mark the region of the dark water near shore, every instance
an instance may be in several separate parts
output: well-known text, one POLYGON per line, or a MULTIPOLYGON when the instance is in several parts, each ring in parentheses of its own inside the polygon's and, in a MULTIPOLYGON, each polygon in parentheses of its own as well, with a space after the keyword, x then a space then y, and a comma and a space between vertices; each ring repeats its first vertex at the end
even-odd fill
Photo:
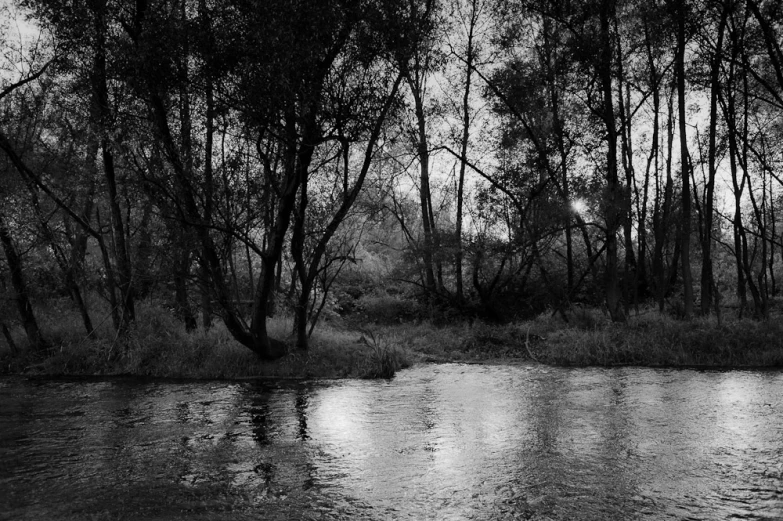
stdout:
POLYGON ((707 372, 641 369, 561 369, 538 366, 433 365, 404 370, 392 381, 336 381, 282 384, 211 382, 149 382, 127 379, 81 381, 0 379, 0 519, 415 519, 783 519, 783 372, 707 372))

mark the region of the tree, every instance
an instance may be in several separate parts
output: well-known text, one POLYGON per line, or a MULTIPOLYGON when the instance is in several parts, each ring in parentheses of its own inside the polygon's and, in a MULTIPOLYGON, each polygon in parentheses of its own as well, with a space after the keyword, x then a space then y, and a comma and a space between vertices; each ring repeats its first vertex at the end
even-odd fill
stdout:
POLYGON ((691 224, 691 205, 690 170, 686 121, 685 59, 686 45, 686 26, 687 12, 685 0, 676 0, 676 20, 677 24, 675 62, 675 71, 677 84, 681 174, 682 194, 681 200, 683 217, 681 233, 681 244, 680 248, 684 297, 684 318, 689 319, 693 316, 693 289, 690 256, 691 224))
POLYGON ((729 2, 723 2, 720 6, 720 10, 716 41, 710 66, 710 98, 708 160, 708 171, 703 204, 704 208, 703 217, 701 289, 701 311, 703 315, 709 314, 714 298, 713 291, 714 283, 712 252, 713 238, 712 234, 713 228, 715 180, 717 171, 717 152, 718 92, 721 83, 720 70, 723 60, 723 40, 729 12, 731 6, 729 2))
MULTIPOLYGON (((47 343, 41 334, 31 302, 27 282, 24 274, 22 258, 12 236, 10 218, 4 206, 8 202, 4 200, 8 197, 7 188, 12 182, 12 166, 17 166, 18 161, 12 155, 9 160, 0 164, 0 211, 0 241, 10 273, 16 306, 29 343, 36 350, 41 350, 47 347, 47 343)), ((43 75, 51 62, 40 64, 33 59, 28 63, 24 63, 21 73, 15 78, 8 79, 6 75, 0 76, 0 102, 6 102, 16 93, 26 86, 34 82, 43 75)), ((11 144, 5 134, 4 129, 6 118, 0 119, 0 148, 7 153, 14 153, 11 144)), ((7 339, 11 338, 4 323, 4 332, 7 339)), ((0 37, 0 45, 5 46, 4 38, 0 37)), ((9 52, 7 56, 12 57, 16 54, 9 52)), ((16 50, 20 55, 22 50, 16 50)))
MULTIPOLYGON (((431 295, 438 293, 442 288, 442 267, 433 254, 439 249, 439 236, 433 210, 430 176, 430 163, 431 153, 428 135, 427 123, 428 115, 425 108, 425 100, 428 79, 435 69, 439 51, 434 47, 433 30, 436 18, 437 3, 433 0, 412 1, 405 7, 387 11, 389 20, 396 19, 398 31, 397 40, 393 45, 395 59, 399 68, 403 73, 412 98, 415 118, 415 129, 412 133, 419 165, 419 197, 423 237, 422 253, 424 265, 425 290, 431 295)), ((395 3, 390 6, 398 7, 395 3)))
POLYGON ((464 62, 464 72, 463 93, 461 110, 462 122, 462 131, 460 141, 460 157, 459 170, 457 183, 455 229, 455 268, 456 298, 458 303, 462 303, 465 297, 463 283, 463 214, 466 170, 471 126, 471 91, 473 87, 473 70, 479 57, 480 47, 478 29, 479 21, 487 7, 486 2, 475 0, 469 0, 464 6, 461 2, 457 7, 461 25, 466 33, 464 37, 464 49, 459 59, 464 62))

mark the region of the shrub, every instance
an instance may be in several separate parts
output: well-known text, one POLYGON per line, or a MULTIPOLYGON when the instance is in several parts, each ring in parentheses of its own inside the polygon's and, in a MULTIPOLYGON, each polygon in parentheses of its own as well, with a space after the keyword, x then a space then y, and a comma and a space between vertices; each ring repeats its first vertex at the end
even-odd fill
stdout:
POLYGON ((370 331, 364 331, 360 338, 361 342, 370 348, 370 352, 365 358, 361 373, 362 378, 392 378, 398 370, 409 365, 402 354, 402 351, 392 344, 384 339, 381 334, 376 334, 370 331))
POLYGON ((408 300, 385 294, 373 294, 369 295, 363 295, 357 302, 356 308, 360 318, 366 322, 385 325, 398 323, 416 318, 419 312, 417 304, 413 300, 408 300))

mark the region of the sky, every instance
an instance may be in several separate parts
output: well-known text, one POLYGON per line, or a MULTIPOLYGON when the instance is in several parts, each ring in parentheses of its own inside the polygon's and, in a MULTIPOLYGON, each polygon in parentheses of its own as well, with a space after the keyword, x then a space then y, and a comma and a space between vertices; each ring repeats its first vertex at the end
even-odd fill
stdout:
POLYGON ((27 20, 23 12, 15 6, 15 2, 11 0, 0 0, 0 78, 2 82, 9 81, 16 81, 27 70, 25 57, 40 43, 40 31, 36 25, 27 20))

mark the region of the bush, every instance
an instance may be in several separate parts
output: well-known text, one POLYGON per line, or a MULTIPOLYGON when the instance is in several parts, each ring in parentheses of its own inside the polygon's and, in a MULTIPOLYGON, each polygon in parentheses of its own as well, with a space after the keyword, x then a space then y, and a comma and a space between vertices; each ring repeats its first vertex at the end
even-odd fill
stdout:
POLYGON ((369 295, 364 295, 357 301, 356 308, 358 318, 366 323, 380 324, 383 325, 395 324, 415 319, 419 317, 420 311, 418 306, 415 301, 405 299, 385 294, 373 294, 369 295))

